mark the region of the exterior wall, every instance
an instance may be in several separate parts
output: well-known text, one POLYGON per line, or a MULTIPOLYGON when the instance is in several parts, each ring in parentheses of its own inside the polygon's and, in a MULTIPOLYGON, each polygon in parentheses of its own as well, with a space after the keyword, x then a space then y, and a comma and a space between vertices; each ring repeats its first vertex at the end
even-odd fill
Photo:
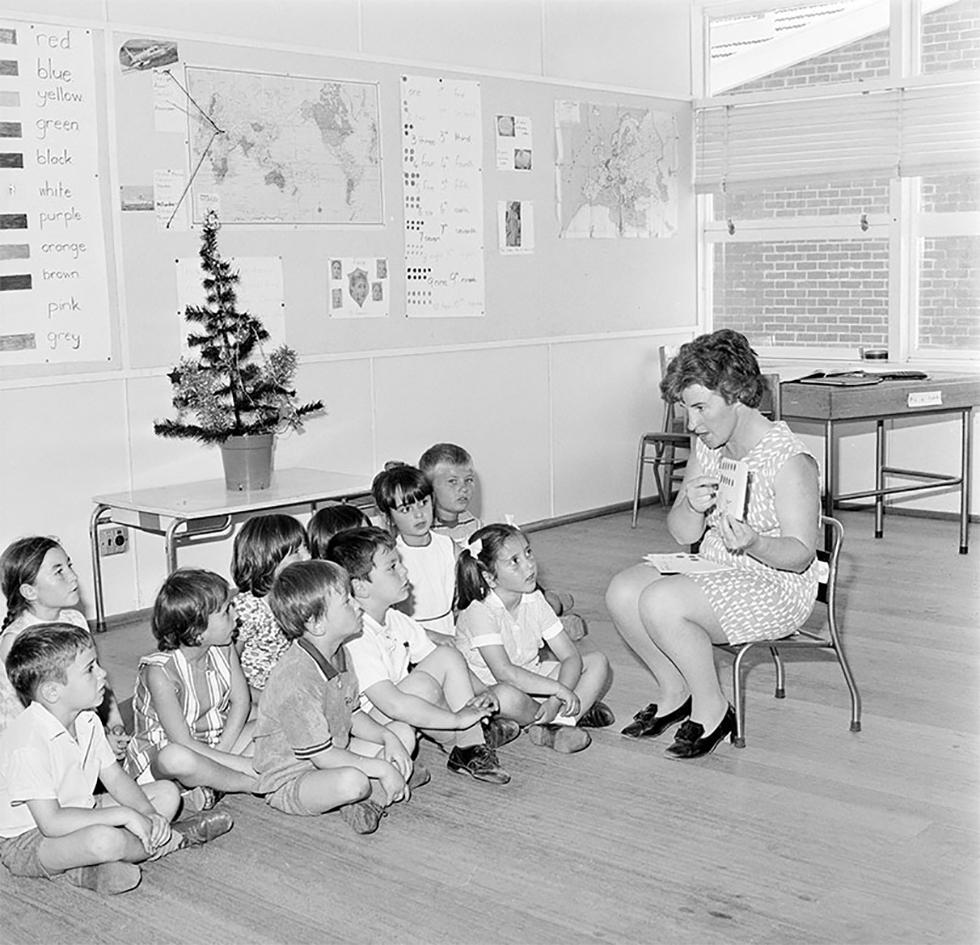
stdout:
POLYGON ((921 61, 922 73, 927 74, 962 69, 980 69, 980 0, 959 0, 955 3, 924 15, 922 23, 921 61))

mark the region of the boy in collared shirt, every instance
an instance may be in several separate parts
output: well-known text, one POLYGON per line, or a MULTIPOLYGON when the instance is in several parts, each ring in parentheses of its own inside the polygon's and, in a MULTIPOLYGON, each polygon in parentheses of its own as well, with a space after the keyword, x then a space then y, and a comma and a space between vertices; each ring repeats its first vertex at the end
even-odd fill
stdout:
POLYGON ((409 798, 411 789, 429 780, 428 772, 410 761, 415 735, 407 725, 381 725, 358 707, 358 679, 347 663, 343 644, 361 633, 361 606, 351 598, 349 579, 340 567, 328 561, 313 560, 290 564, 274 579, 268 602, 284 635, 292 641, 270 674, 260 704, 256 730, 254 764, 260 776, 259 789, 271 806, 288 814, 313 816, 335 809, 357 833, 374 833, 390 804, 409 798))
POLYGON ((106 674, 99 664, 90 634, 71 623, 48 623, 29 628, 14 642, 6 661, 9 679, 27 708, 10 723, 0 739, 0 858, 14 875, 58 879, 103 893, 121 893, 137 886, 142 875, 138 863, 164 855, 191 843, 202 843, 230 830, 233 822, 227 812, 214 810, 197 814, 172 831, 170 823, 180 804, 179 790, 172 781, 154 781, 140 787, 117 763, 94 709, 105 693, 106 674), (99 779, 109 794, 96 796, 93 792, 99 779))
MULTIPOLYGON (((381 529, 371 527, 340 532, 330 540, 326 556, 346 570, 351 578, 353 594, 365 613, 363 635, 346 645, 360 682, 362 708, 378 720, 397 720, 422 730, 449 750, 448 769, 488 782, 505 785, 511 778, 500 766, 494 749, 488 746, 481 722, 499 710, 498 698, 489 688, 475 695, 469 670, 461 654, 454 647, 434 645, 417 622, 392 607, 408 597, 410 584, 391 535, 381 529)), ((519 734, 517 723, 510 722, 495 744, 501 744, 519 734)))

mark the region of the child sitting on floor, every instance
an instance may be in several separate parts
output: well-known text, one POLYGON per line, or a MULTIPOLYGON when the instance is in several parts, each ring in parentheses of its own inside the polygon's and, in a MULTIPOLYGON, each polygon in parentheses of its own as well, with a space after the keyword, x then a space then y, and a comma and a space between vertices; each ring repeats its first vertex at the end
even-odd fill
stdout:
POLYGON ((309 559, 306 531, 297 519, 283 514, 254 515, 242 525, 233 543, 232 576, 239 591, 235 601, 237 633, 235 644, 242 670, 249 685, 253 703, 258 704, 269 674, 290 642, 282 633, 275 620, 267 601, 266 596, 277 572, 292 562, 309 559))
MULTIPOLYGON (((468 451, 453 443, 438 443, 426 450, 419 459, 419 467, 431 484, 434 519, 432 529, 435 534, 445 534, 452 538, 460 550, 464 548, 470 536, 484 526, 481 520, 473 515, 469 508, 475 492, 476 480, 472 459, 468 451)), ((563 627, 574 642, 587 636, 588 627, 584 618, 573 611, 574 599, 570 593, 539 587, 549 605, 561 619, 563 627)))
MULTIPOLYGON (((78 578, 65 551, 55 539, 41 536, 32 536, 13 541, 0 556, 0 581, 6 602, 6 612, 0 637, 0 731, 24 709, 1 667, 19 633, 31 626, 52 621, 71 623, 87 631, 88 625, 83 614, 77 609, 80 599, 78 578)), ((114 695, 107 685, 99 712, 115 757, 122 761, 129 739, 114 695)))
POLYGON ((396 548, 407 572, 411 587, 410 596, 397 607, 419 623, 433 642, 452 645, 455 632, 453 608, 455 593, 455 544, 448 536, 433 533, 432 487, 421 471, 404 463, 390 463, 372 482, 372 492, 376 505, 388 520, 392 534, 396 535, 396 548))
POLYGON ((157 858, 192 843, 203 843, 228 831, 234 822, 225 811, 209 811, 185 820, 173 831, 170 823, 180 804, 178 788, 170 781, 153 781, 139 787, 116 762, 94 708, 103 700, 106 679, 88 632, 69 623, 47 623, 27 629, 11 646, 6 665, 13 685, 26 708, 0 736, 0 859, 13 875, 59 880, 107 894, 125 892, 141 882, 140 862, 157 858), (93 795, 98 780, 108 793, 93 795))
POLYGON ((175 571, 164 582, 155 601, 150 624, 160 650, 140 659, 133 701, 135 733, 127 751, 126 767, 139 782, 152 777, 172 778, 191 790, 185 792, 185 803, 192 809, 212 808, 220 793, 256 791, 257 777, 250 758, 253 722, 247 722, 251 706, 248 687, 231 640, 236 620, 228 582, 212 572, 188 568, 175 571))
POLYGON ((580 653, 537 587, 537 566, 527 538, 517 527, 494 523, 474 532, 458 561, 459 612, 457 645, 474 673, 486 683, 505 682, 541 700, 532 713, 513 717, 527 729, 532 742, 564 753, 585 749, 592 741, 585 727, 606 727, 615 721, 612 711, 599 700, 608 688, 612 677, 606 657, 599 652, 580 653), (538 653, 546 641, 556 660, 542 663, 538 653))
POLYGON ((447 768, 495 784, 506 784, 511 777, 501 769, 494 749, 488 746, 488 740, 499 746, 517 735, 501 720, 494 718, 486 738, 480 722, 497 711, 501 703, 490 689, 475 695, 465 662, 453 646, 435 646, 416 621, 393 608, 409 595, 408 576, 389 533, 374 527, 340 532, 329 543, 327 556, 350 574, 354 596, 364 611, 362 635, 346 645, 360 684, 362 708, 382 723, 397 719, 418 729, 450 749, 447 768))
POLYGON ((307 527, 307 532, 311 558, 325 560, 327 546, 331 538, 338 532, 356 528, 371 527, 372 523, 368 515, 357 506, 347 503, 338 503, 325 506, 317 511, 311 518, 307 527))
POLYGON ((291 564, 276 577, 268 599, 283 632, 292 642, 270 674, 260 707, 255 739, 255 764, 260 776, 259 789, 271 806, 288 814, 315 815, 339 809, 340 815, 358 833, 373 833, 390 804, 409 798, 409 788, 427 782, 429 773, 421 766, 414 770, 409 754, 414 746, 414 733, 403 723, 380 724, 359 708, 357 677, 348 666, 343 643, 361 634, 362 608, 351 598, 349 577, 336 563, 315 560, 291 564))

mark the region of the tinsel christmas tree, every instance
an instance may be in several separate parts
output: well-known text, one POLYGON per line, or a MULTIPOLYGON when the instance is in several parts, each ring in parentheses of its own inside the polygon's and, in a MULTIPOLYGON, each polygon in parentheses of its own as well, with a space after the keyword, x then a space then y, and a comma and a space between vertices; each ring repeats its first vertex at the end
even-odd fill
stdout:
POLYGON ((270 337, 258 317, 238 310, 235 288, 241 276, 218 251, 217 236, 220 225, 213 210, 207 214, 203 228, 200 256, 206 304, 185 307, 185 320, 195 328, 188 334, 188 345, 198 356, 182 358, 169 376, 173 386, 173 403, 178 412, 177 418, 154 422, 154 431, 161 436, 196 439, 206 443, 220 443, 232 436, 268 434, 302 427, 302 417, 323 409, 322 401, 296 405, 296 391, 291 387, 297 366, 296 352, 283 344, 266 355, 260 345, 270 337))

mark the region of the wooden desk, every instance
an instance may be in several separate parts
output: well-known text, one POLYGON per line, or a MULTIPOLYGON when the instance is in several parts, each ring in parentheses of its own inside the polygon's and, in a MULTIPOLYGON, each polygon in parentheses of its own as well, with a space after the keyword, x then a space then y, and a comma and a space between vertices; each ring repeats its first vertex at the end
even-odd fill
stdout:
POLYGON ((980 402, 980 377, 938 374, 919 381, 886 381, 867 387, 838 387, 790 382, 781 383, 783 419, 819 421, 824 425, 825 446, 823 511, 832 516, 835 502, 870 497, 875 498, 875 538, 881 538, 883 533, 884 496, 931 489, 943 486, 958 486, 960 493, 960 554, 968 553, 969 502, 972 462, 972 408, 980 402), (909 416, 939 416, 959 413, 962 425, 960 475, 956 476, 886 466, 885 420, 909 416), (875 489, 838 495, 834 428, 837 423, 873 419, 876 423, 875 489), (886 476, 923 480, 919 484, 885 487, 886 476))
POLYGON ((95 504, 89 527, 94 579, 97 633, 105 630, 105 622, 101 567, 98 545, 98 527, 108 523, 125 525, 140 531, 164 536, 168 574, 177 568, 177 547, 230 535, 236 522, 259 512, 306 506, 310 512, 316 511, 318 504, 331 500, 349 499, 370 493, 371 478, 313 469, 295 468, 275 471, 269 489, 250 492, 229 492, 223 478, 92 497, 95 504))

